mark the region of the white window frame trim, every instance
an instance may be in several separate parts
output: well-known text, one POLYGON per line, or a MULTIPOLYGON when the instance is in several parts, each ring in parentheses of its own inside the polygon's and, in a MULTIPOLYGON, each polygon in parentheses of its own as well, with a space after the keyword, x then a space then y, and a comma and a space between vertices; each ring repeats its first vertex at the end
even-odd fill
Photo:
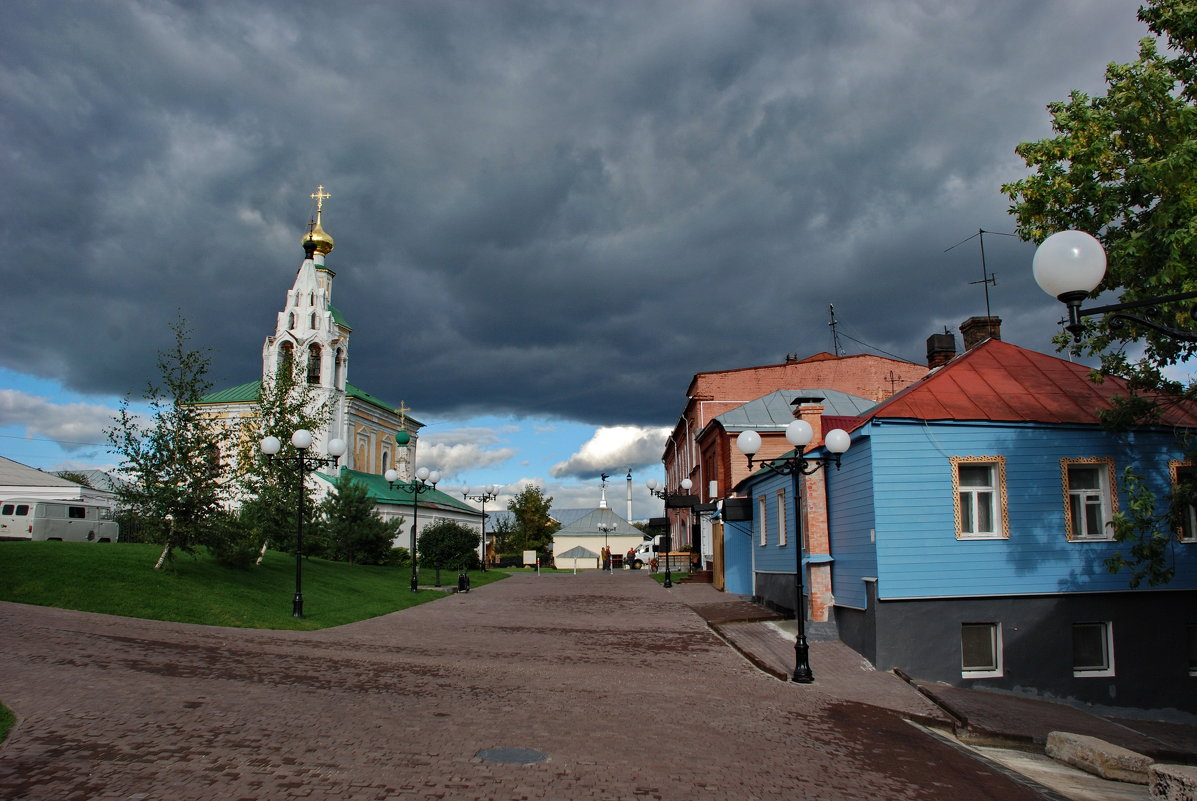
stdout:
POLYGON ((972 679, 1004 677, 1004 670, 1002 626, 1000 621, 991 622, 961 623, 961 676, 965 679, 972 679), (995 667, 991 669, 981 669, 971 670, 964 667, 963 662, 963 627, 967 625, 977 626, 986 625, 993 627, 994 662, 995 667))
POLYGON ((765 547, 768 543, 768 534, 767 517, 768 509, 767 496, 763 493, 757 497, 757 510, 760 521, 760 528, 759 547, 765 547))
MULTIPOLYGON (((1186 526, 1178 527, 1176 534, 1176 538, 1178 542, 1186 544, 1197 544, 1197 506, 1190 504, 1186 510, 1186 521, 1188 532, 1186 537, 1186 526)), ((1193 463, 1175 459, 1169 461, 1170 478, 1173 489, 1180 483, 1180 470, 1185 469, 1194 470, 1193 463)))
POLYGON ((957 540, 987 540, 1010 539, 1009 526, 1008 503, 1005 457, 1001 455, 988 455, 984 456, 950 456, 955 522, 955 536, 957 540), (971 533, 962 531, 963 513, 960 497, 961 492, 959 467, 962 465, 992 465, 995 469, 994 503, 995 529, 993 533, 971 533))
POLYGON ((1102 626, 1105 639, 1105 646, 1109 664, 1103 668, 1089 669, 1080 669, 1073 665, 1073 678, 1093 678, 1112 677, 1116 676, 1113 625, 1111 621, 1093 620, 1095 621, 1075 621, 1072 625, 1073 631, 1077 625, 1098 625, 1102 626))
POLYGON ((786 493, 784 487, 778 489, 775 494, 776 509, 778 517, 778 546, 783 547, 787 545, 788 539, 788 532, 786 507, 785 502, 786 493))
POLYGON ((1065 457, 1060 460, 1061 478, 1063 494, 1065 533, 1069 542, 1114 542, 1114 532, 1110 524, 1119 511, 1115 463, 1113 457, 1079 457, 1075 458, 1065 457), (1078 537, 1073 535, 1072 494, 1068 474, 1071 466, 1103 466, 1107 468, 1099 474, 1103 477, 1102 495, 1104 518, 1102 522, 1103 536, 1086 536, 1078 537))

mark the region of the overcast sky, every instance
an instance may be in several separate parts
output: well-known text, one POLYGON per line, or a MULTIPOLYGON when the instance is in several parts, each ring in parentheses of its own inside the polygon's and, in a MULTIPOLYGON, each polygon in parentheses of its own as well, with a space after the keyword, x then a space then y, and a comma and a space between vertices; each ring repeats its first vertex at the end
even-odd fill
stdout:
MULTIPOLYGON (((1 366, 87 396, 119 396, 143 387, 178 308, 212 352, 218 387, 258 378, 261 350, 303 255, 299 244, 318 183, 327 187, 324 227, 336 239, 334 302, 352 325, 350 381, 428 421, 538 418, 595 428, 591 450, 621 442, 615 461, 660 461, 641 429, 673 425, 693 373, 769 363, 831 349, 827 310, 834 303, 847 354, 872 348, 921 363, 927 336, 986 310, 978 240, 944 251, 978 231, 1013 231, 1000 185, 1025 174, 1014 146, 1050 134, 1045 104, 1078 89, 1102 93, 1106 62, 1133 60, 1145 27, 1125 0, 762 2, 603 2, 203 2, 6 0, 0 20, 0 219, 4 240, 1 366)), ((1061 309, 1030 280, 1031 246, 1008 237, 985 236, 991 303, 1008 341, 1047 352, 1061 309)), ((13 387, 0 395, 0 423, 38 414, 38 398, 13 387)), ((594 470, 582 449, 557 461, 558 477, 594 470)))

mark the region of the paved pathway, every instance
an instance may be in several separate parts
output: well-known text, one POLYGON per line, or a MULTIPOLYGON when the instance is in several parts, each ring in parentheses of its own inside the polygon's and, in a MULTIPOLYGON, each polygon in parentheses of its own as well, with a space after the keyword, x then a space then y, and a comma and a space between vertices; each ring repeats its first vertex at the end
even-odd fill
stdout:
POLYGON ((1031 801, 1041 795, 918 730, 888 710, 813 693, 762 673, 711 632, 678 593, 665 590, 641 573, 523 575, 382 618, 320 632, 271 632, 190 626, 0 603, 0 697, 21 719, 0 753, 0 799, 167 801, 453 799, 869 799, 1031 801), (545 762, 523 766, 481 759, 478 752, 495 748, 533 749, 548 754, 545 762))

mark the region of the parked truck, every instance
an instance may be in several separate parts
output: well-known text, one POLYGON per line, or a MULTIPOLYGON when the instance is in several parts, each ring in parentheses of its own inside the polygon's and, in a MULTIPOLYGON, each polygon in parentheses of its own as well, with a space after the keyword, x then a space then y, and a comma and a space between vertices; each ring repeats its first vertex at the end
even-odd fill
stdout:
POLYGON ((663 550, 663 535, 658 535, 649 540, 643 542, 634 549, 631 561, 631 567, 635 569, 640 569, 651 564, 653 560, 658 559, 663 550))
POLYGON ((111 511, 107 506, 78 500, 51 500, 31 498, 15 498, 0 501, 0 540, 10 541, 53 540, 88 542, 116 542, 119 538, 119 524, 111 518, 111 511))

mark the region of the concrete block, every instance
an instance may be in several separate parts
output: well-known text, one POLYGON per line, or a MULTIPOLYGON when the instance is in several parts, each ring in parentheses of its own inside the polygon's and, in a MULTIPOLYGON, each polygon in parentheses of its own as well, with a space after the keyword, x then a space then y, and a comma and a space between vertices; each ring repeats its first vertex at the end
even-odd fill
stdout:
POLYGON ((1197 801, 1197 767, 1180 765, 1153 764, 1149 772, 1149 786, 1150 798, 1168 801, 1197 801))
POLYGON ((1105 779, 1147 785, 1149 780, 1149 772, 1152 762, 1150 758, 1127 749, 1090 736, 1061 732, 1050 732, 1047 741, 1046 752, 1048 756, 1105 779))

